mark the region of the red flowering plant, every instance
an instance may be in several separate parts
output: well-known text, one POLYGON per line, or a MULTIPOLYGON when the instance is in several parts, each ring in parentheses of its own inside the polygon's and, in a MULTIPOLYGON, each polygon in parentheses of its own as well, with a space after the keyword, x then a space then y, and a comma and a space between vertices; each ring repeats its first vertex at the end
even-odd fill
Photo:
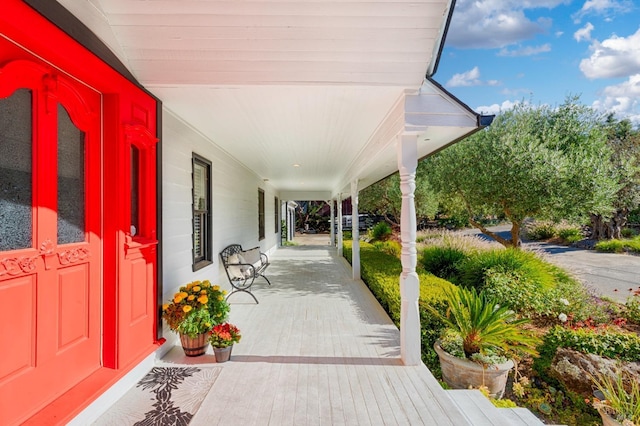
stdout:
POLYGON ((239 342, 241 338, 240 330, 234 325, 229 323, 222 323, 224 324, 219 324, 213 327, 209 340, 212 346, 216 348, 224 348, 232 345, 239 342))
POLYGON ((213 285, 206 279, 205 281, 195 281, 181 287, 175 294, 171 302, 164 304, 162 316, 172 331, 192 337, 209 332, 214 325, 222 323, 228 318, 229 306, 224 296, 226 292, 217 285, 213 285))

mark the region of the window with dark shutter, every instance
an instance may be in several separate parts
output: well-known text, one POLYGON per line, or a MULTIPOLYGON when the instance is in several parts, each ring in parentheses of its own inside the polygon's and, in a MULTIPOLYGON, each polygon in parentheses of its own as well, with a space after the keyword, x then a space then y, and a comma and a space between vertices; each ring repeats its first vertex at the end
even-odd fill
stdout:
POLYGON ((211 208, 211 162, 193 153, 192 171, 193 189, 193 271, 198 270, 212 263, 212 238, 211 231, 212 227, 211 208))

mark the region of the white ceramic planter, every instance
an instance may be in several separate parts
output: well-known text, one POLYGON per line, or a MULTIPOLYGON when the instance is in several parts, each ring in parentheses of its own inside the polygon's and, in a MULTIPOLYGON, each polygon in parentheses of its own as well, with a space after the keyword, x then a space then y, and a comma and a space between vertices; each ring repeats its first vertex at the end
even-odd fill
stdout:
POLYGON ((478 363, 465 359, 452 356, 441 348, 439 342, 435 342, 434 348, 439 357, 443 378, 446 384, 455 389, 467 389, 471 387, 478 388, 483 385, 488 388, 491 396, 499 399, 503 396, 509 372, 514 367, 514 363, 510 360, 505 363, 485 367, 478 363))

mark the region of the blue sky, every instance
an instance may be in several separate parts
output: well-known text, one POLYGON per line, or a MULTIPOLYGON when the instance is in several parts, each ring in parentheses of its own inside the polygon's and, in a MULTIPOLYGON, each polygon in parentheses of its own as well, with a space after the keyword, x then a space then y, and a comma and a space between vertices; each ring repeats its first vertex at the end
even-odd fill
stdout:
POLYGON ((451 24, 435 80, 477 112, 491 114, 512 107, 514 103, 525 101, 537 104, 558 105, 569 95, 579 95, 582 103, 603 111, 614 111, 619 118, 629 118, 638 126, 640 122, 640 2, 624 0, 457 0, 451 24))

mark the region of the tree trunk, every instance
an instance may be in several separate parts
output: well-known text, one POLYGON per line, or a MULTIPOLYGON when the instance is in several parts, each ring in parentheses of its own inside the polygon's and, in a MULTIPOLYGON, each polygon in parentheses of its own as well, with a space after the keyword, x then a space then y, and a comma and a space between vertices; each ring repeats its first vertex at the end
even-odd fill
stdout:
POLYGON ((592 231, 591 238, 596 240, 613 239, 618 239, 622 238, 621 230, 627 224, 628 218, 628 209, 620 209, 615 212, 611 219, 606 220, 600 215, 591 214, 590 219, 592 231))
POLYGON ((498 234, 488 230, 488 229, 478 222, 476 222, 473 218, 469 217, 469 223, 476 228, 486 235, 492 238, 499 243, 506 247, 520 248, 521 244, 521 240, 519 238, 519 230, 521 225, 512 223, 512 228, 511 233, 512 237, 511 241, 502 237, 498 234), (514 240, 514 227, 518 228, 517 229, 515 241, 514 240))

